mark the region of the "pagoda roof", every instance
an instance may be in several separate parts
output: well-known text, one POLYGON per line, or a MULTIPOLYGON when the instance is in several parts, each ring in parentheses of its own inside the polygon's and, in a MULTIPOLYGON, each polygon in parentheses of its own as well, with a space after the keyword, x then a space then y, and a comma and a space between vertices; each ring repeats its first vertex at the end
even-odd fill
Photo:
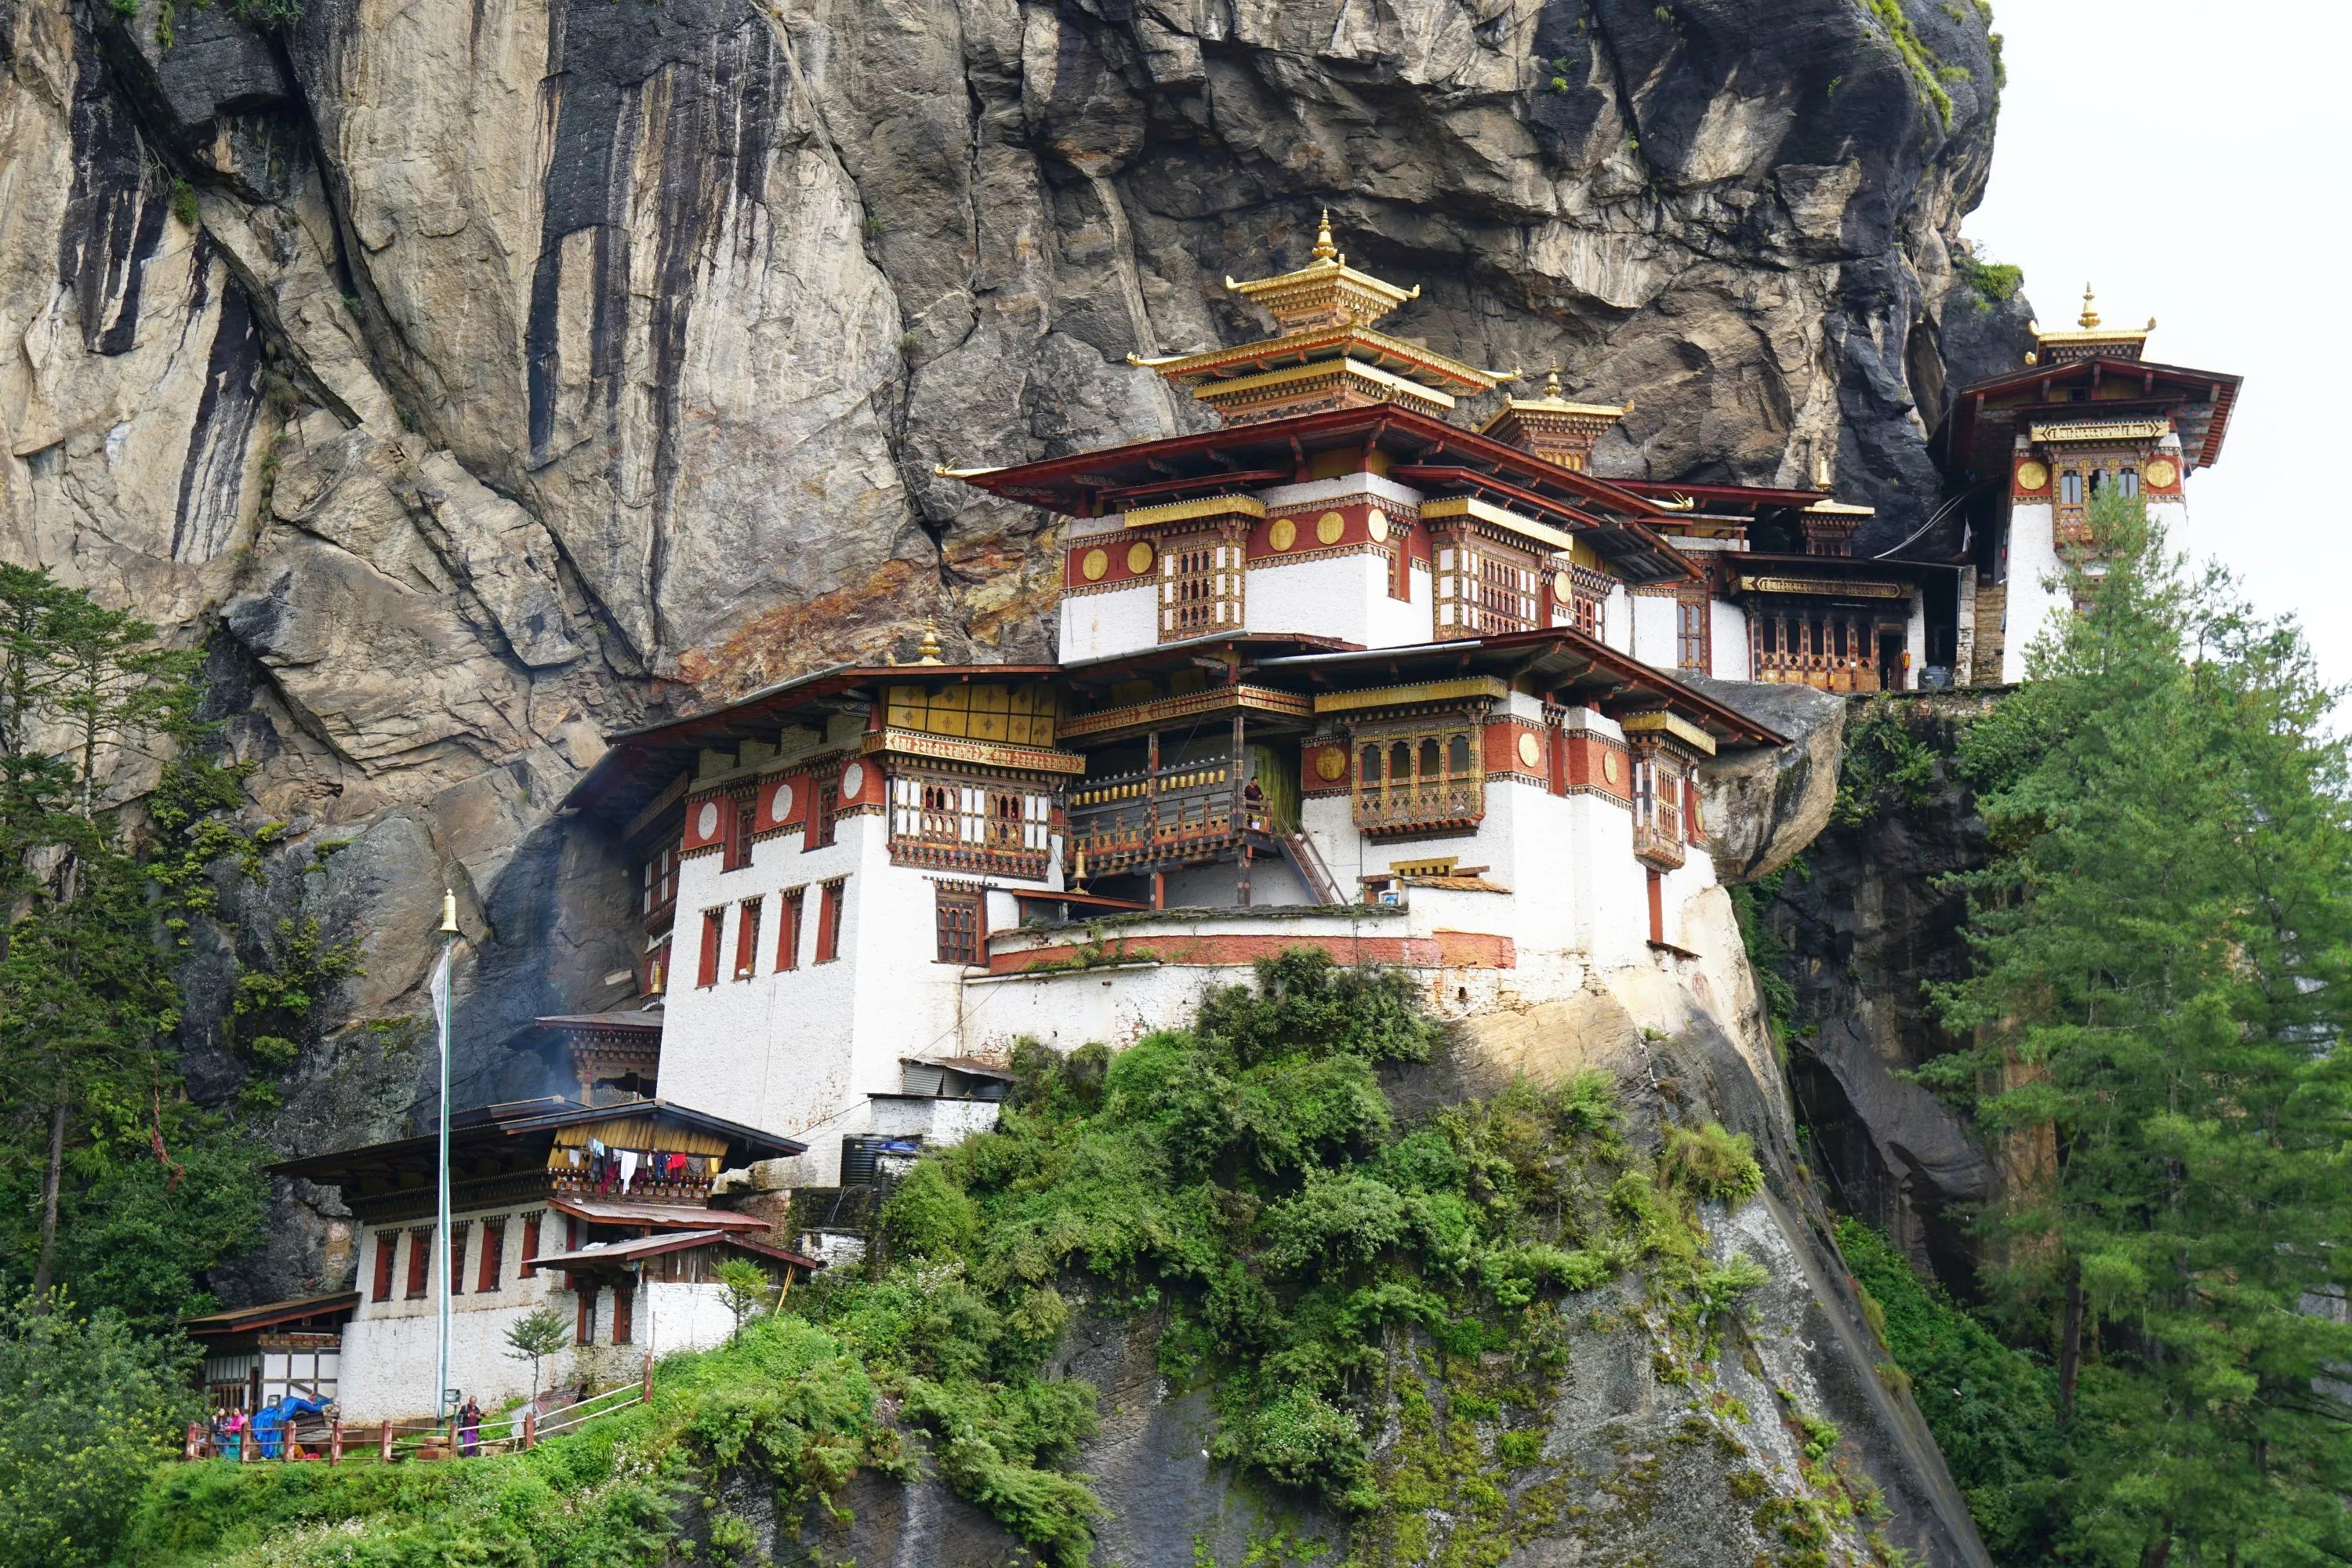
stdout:
POLYGON ((1254 668, 1259 679, 1287 677, 1328 690, 1374 671, 1394 682, 1490 673, 1549 692, 1572 704, 1595 707, 1611 715, 1663 709, 1679 714, 1727 745, 1780 745, 1786 738, 1738 710, 1573 628, 1563 626, 1407 647, 1284 657, 1263 661, 1254 668))
POLYGON ((1190 354, 1150 357, 1129 355, 1129 363, 1152 370, 1172 384, 1197 388, 1205 384, 1344 357, 1357 364, 1432 387, 1453 395, 1472 396, 1491 389, 1503 377, 1476 368, 1421 345, 1360 324, 1338 325, 1190 354))
POLYGON ((2124 419, 2152 415, 2168 417, 2180 435, 2189 468, 2212 467, 2218 460, 2242 378, 2237 375, 2126 358, 2094 355, 2064 362, 2029 366, 1958 388, 1931 441, 1930 453, 1950 472, 1981 479, 2005 473, 2019 420, 2040 425, 2124 419), (2109 395, 2117 384, 2128 389, 2123 396, 2109 395), (2079 400, 2071 395, 2079 389, 2092 395, 2079 400))
POLYGON ((1499 483, 1542 513, 1539 520, 1581 537, 1634 583, 1687 578, 1693 571, 1649 525, 1672 521, 1674 513, 1630 489, 1399 405, 1321 411, 992 468, 942 471, 992 494, 1072 516, 1091 517, 1118 511, 1148 494, 1154 502, 1244 488, 1257 488, 1297 479, 1312 453, 1377 447, 1409 468, 1459 469, 1459 484, 1499 483))
MULTIPOLYGON (((515 1107, 485 1108, 490 1114, 461 1113, 452 1121, 449 1140, 451 1167, 493 1158, 541 1165, 560 1130, 582 1123, 651 1120, 726 1138, 731 1163, 741 1163, 805 1152, 805 1144, 657 1099, 592 1108, 559 1100, 528 1101, 515 1107)), ((362 1178, 432 1173, 437 1168, 440 1139, 436 1131, 282 1161, 268 1167, 271 1174, 303 1178, 324 1184, 348 1184, 362 1178)))

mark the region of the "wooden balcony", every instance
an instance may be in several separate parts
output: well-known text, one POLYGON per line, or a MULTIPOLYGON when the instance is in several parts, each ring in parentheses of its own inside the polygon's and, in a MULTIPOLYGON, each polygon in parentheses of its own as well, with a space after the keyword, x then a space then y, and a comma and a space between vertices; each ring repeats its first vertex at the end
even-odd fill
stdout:
POLYGON ((1483 779, 1470 778, 1360 787, 1354 798, 1353 820, 1360 832, 1375 837, 1461 831, 1474 828, 1483 816, 1483 779))
POLYGON ((1633 827, 1633 848, 1635 857, 1644 864, 1659 870, 1673 870, 1685 864, 1686 852, 1677 817, 1657 824, 1636 823, 1633 827))

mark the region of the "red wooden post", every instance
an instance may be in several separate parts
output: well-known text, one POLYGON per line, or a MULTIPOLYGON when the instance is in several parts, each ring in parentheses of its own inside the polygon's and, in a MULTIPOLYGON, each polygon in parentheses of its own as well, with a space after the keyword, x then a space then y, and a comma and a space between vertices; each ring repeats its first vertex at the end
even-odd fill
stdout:
POLYGON ((247 1463, 255 1461, 258 1446, 251 1422, 248 1417, 239 1434, 238 1463, 247 1463))
POLYGON ((536 1405, 525 1405, 522 1417, 520 1446, 526 1449, 535 1447, 536 1436, 536 1405))
POLYGON ((340 1415, 331 1418, 327 1461, 331 1466, 338 1465, 341 1462, 343 1455, 343 1433, 340 1415))
POLYGON ((649 1403, 653 1390, 653 1369, 651 1353, 649 1350, 644 1354, 641 1390, 641 1399, 649 1403))
POLYGON ((394 1428, 392 1421, 388 1418, 382 1422, 379 1441, 379 1456, 381 1462, 389 1464, 394 1458, 394 1428))
POLYGON ((199 1456, 201 1423, 191 1420, 187 1425, 184 1446, 184 1461, 194 1461, 199 1456))
POLYGON ((443 1458, 455 1458, 458 1457, 457 1419, 453 1415, 446 1420, 443 1429, 443 1458))

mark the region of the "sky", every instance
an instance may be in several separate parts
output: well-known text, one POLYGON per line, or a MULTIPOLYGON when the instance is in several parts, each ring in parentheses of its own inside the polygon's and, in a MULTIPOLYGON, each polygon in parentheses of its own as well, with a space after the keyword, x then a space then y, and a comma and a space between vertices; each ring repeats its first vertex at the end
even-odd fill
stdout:
POLYGON ((2189 478, 2187 551, 2229 566, 2258 612, 2301 621, 2329 683, 2352 686, 2352 510, 2331 483, 2352 447, 2352 139, 2345 135, 2352 7, 2329 0, 1992 0, 2008 72, 1987 199, 1961 226, 1981 256, 2023 268, 2026 292, 2044 325, 2072 325, 2087 279, 2106 324, 2137 326, 2155 315, 2149 359, 2245 377, 2219 463, 2189 478))

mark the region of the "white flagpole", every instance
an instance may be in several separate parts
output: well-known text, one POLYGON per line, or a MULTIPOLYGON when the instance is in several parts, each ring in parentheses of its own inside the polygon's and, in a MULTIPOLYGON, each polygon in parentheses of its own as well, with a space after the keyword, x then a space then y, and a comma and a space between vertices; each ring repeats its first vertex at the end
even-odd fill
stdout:
POLYGON ((450 1132, 451 972, 455 942, 458 935, 454 890, 445 889, 441 931, 444 937, 443 952, 431 986, 438 1030, 440 1052, 440 1100, 435 1272, 439 1283, 436 1294, 438 1353, 436 1399, 436 1425, 446 1425, 450 1414, 449 1382, 452 1268, 449 1150, 450 1132))

